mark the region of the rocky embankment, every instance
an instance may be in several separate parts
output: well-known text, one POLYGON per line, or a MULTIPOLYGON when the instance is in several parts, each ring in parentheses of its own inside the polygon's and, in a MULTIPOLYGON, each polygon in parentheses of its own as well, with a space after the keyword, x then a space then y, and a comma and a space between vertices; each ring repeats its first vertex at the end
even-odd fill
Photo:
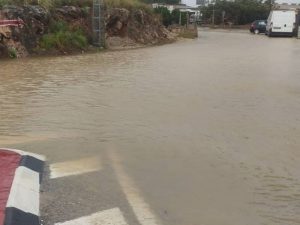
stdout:
MULTIPOLYGON (((92 48, 91 8, 81 8, 73 6, 65 6, 48 10, 40 6, 33 6, 29 5, 24 7, 14 6, 4 6, 0 11, 0 20, 19 20, 24 22, 18 26, 0 26, 0 57, 23 57, 34 54, 65 54, 78 51, 86 51, 92 48), (69 30, 80 29, 80 34, 84 37, 83 43, 87 43, 84 47, 77 45, 73 48, 71 44, 64 43, 64 40, 58 40, 51 45, 47 41, 45 37, 53 32, 52 25, 60 21, 67 25, 69 30)), ((174 40, 174 35, 165 28, 161 23, 158 17, 150 12, 140 9, 129 10, 124 8, 112 8, 105 10, 104 18, 105 22, 105 42, 107 48, 112 49, 129 48, 170 42, 174 40)), ((59 39, 60 35, 57 35, 53 37, 59 39)))
POLYGON ((161 23, 158 17, 146 12, 142 10, 136 10, 130 11, 126 9, 114 8, 107 10, 105 22, 106 26, 106 43, 109 48, 115 48, 126 47, 141 45, 158 44, 173 41, 175 36, 165 28, 161 23))

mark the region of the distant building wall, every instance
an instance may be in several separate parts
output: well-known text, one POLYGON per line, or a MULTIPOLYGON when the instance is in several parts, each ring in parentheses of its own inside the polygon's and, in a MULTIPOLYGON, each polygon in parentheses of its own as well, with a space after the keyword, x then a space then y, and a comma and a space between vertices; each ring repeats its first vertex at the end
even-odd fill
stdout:
POLYGON ((171 5, 160 3, 153 3, 152 6, 154 8, 163 7, 167 8, 171 13, 175 8, 175 5, 171 5))
POLYGON ((279 4, 276 4, 274 8, 276 9, 289 10, 300 10, 300 4, 292 4, 283 3, 279 4))
POLYGON ((181 4, 184 4, 188 6, 194 7, 198 6, 197 5, 196 1, 198 0, 181 0, 181 4))
MULTIPOLYGON (((216 0, 181 0, 181 4, 184 4, 188 6, 193 7, 206 6, 210 4, 212 4, 216 2, 216 0)), ((225 0, 228 1, 235 1, 233 0, 225 0)))

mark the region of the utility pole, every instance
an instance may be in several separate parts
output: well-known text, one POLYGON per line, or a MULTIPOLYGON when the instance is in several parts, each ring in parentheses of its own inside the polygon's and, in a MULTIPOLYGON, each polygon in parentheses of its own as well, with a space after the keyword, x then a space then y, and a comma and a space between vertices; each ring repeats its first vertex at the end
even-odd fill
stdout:
POLYGON ((222 22, 224 28, 225 26, 225 15, 226 13, 223 9, 222 14, 222 22))
POLYGON ((272 0, 270 0, 270 11, 273 9, 274 1, 272 0))
POLYGON ((104 47, 105 43, 105 31, 103 14, 102 10, 103 8, 103 4, 102 0, 93 0, 93 5, 92 20, 93 38, 93 44, 98 47, 104 47))
POLYGON ((194 28, 196 31, 197 27, 197 12, 195 12, 194 17, 194 28))
POLYGON ((181 23, 182 19, 181 17, 182 17, 181 11, 179 9, 179 14, 180 12, 179 17, 179 24, 181 27, 182 23, 181 25, 182 21, 181 23))
POLYGON ((213 6, 213 10, 212 23, 214 27, 215 24, 215 12, 214 3, 213 6))
POLYGON ((188 28, 189 20, 189 14, 187 10, 186 15, 186 28, 188 28))

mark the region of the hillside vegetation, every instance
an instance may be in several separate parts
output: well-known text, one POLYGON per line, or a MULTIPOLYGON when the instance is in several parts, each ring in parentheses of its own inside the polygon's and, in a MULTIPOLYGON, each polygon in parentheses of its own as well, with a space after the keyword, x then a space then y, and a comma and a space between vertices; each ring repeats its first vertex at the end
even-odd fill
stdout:
MULTIPOLYGON (((39 5, 44 7, 48 9, 64 6, 70 6, 87 7, 91 7, 93 3, 93 0, 0 0, 0 8, 4 6, 5 5, 15 5, 22 6, 26 4, 31 5, 39 5)), ((103 2, 107 7, 112 8, 118 7, 119 8, 133 9, 134 8, 149 8, 145 2, 138 0, 103 0, 103 2)))
MULTIPOLYGON (((0 19, 22 19, 25 25, 21 27, 10 27, 9 33, 4 35, 8 37, 0 41, 0 56, 20 57, 32 54, 67 54, 73 52, 83 52, 93 49, 92 12, 92 0, 47 0, 31 1, 15 0, 0 0, 0 19)), ((159 16, 155 14, 151 7, 144 3, 137 0, 104 0, 103 15, 105 38, 105 47, 114 49, 157 44, 173 41, 174 37, 163 25, 159 16)))
POLYGON ((237 0, 233 1, 217 0, 215 4, 200 8, 203 15, 203 19, 207 22, 212 22, 213 12, 214 11, 215 20, 215 24, 219 24, 223 22, 222 19, 224 13, 224 22, 229 22, 238 25, 242 25, 250 23, 258 19, 267 19, 269 13, 275 1, 271 0, 264 1, 260 0, 237 0))

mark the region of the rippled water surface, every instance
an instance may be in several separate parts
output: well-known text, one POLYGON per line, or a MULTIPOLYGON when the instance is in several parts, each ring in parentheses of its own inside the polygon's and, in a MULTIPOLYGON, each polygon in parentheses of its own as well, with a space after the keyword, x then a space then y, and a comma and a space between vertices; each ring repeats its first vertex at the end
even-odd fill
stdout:
POLYGON ((164 224, 197 225, 239 225, 268 224, 293 225, 300 224, 300 40, 286 38, 270 38, 242 33, 201 31, 199 39, 164 46, 126 51, 51 58, 36 58, 0 62, 0 146, 22 148, 47 155, 49 160, 55 161, 69 154, 75 156, 101 154, 101 150, 113 146, 120 154, 127 172, 133 178, 153 210, 161 219, 164 224))

